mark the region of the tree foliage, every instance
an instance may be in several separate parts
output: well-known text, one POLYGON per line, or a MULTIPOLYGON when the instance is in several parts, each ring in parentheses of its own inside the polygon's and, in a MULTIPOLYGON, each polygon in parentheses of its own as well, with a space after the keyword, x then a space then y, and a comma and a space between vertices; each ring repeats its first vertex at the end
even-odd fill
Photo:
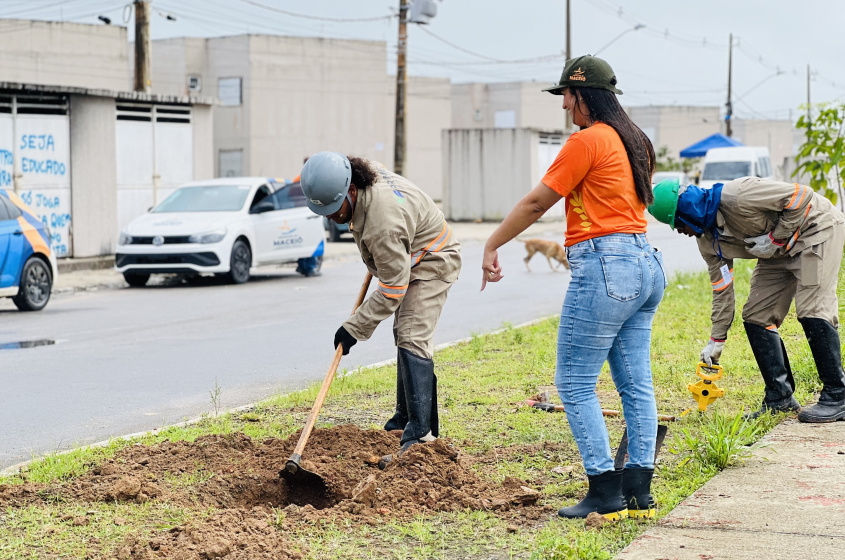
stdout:
POLYGON ((679 162, 669 155, 669 148, 666 146, 661 146, 656 152, 655 171, 682 171, 686 173, 690 172, 702 158, 682 158, 679 162))
POLYGON ((842 184, 845 179, 845 120, 845 104, 837 103, 823 103, 815 106, 817 109, 815 118, 804 115, 797 121, 796 128, 805 130, 805 141, 800 148, 795 160, 798 165, 792 176, 806 173, 810 178, 810 186, 836 204, 842 184))

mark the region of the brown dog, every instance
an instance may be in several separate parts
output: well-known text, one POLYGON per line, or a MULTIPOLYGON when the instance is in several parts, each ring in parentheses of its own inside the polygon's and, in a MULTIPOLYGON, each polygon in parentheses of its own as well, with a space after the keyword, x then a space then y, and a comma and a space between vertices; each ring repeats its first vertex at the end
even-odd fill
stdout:
POLYGON ((529 260, 537 253, 541 253, 546 257, 550 267, 555 270, 562 264, 566 269, 570 268, 566 255, 565 250, 559 243, 550 240, 534 239, 527 239, 525 240, 516 238, 517 240, 523 242, 527 252, 527 256, 523 259, 529 272, 530 271, 529 260), (556 267, 552 264, 551 259, 558 260, 558 266, 556 267))

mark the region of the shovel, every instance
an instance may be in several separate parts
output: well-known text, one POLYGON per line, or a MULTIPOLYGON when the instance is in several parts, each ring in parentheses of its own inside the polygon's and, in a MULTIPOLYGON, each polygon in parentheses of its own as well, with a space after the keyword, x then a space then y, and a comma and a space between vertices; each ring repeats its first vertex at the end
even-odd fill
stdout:
MULTIPOLYGON (((301 455, 312 431, 335 374, 343 353, 343 347, 339 344, 336 349, 332 363, 329 368, 320 390, 301 434, 293 452, 283 469, 279 472, 279 476, 292 485, 308 486, 319 492, 325 492, 327 488, 325 480, 319 475, 304 468, 300 465, 301 455)), ((368 272, 353 309, 353 314, 364 300, 372 278, 372 274, 368 272)))

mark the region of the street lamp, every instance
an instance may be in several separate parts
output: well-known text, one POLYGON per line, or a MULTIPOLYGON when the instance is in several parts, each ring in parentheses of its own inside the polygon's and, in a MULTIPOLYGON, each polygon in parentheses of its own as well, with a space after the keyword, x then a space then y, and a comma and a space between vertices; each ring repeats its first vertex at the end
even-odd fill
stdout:
POLYGON ((619 39, 626 34, 632 31, 636 31, 645 27, 647 27, 643 24, 636 24, 634 27, 626 29, 609 42, 595 52, 593 56, 597 55, 619 39))

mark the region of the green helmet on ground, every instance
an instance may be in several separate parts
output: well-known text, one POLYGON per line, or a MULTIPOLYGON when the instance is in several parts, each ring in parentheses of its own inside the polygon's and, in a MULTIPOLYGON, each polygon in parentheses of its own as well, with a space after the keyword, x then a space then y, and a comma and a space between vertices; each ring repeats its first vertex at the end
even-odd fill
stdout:
POLYGON ((668 179, 660 182, 653 188, 654 202, 648 208, 649 213, 659 221, 668 224, 671 228, 675 229, 675 217, 678 203, 679 193, 679 179, 668 179))

